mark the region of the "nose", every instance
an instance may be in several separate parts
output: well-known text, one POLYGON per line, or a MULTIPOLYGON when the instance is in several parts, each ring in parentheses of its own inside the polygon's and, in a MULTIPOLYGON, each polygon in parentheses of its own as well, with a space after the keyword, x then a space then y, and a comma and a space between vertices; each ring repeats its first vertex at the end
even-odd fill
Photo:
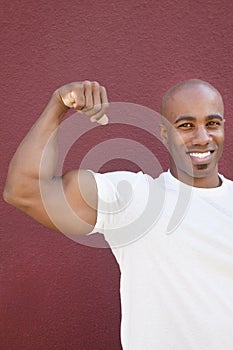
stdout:
POLYGON ((205 126, 198 126, 194 132, 194 135, 192 139, 193 146, 194 145, 206 145, 208 144, 212 141, 212 137, 208 130, 207 130, 205 126))

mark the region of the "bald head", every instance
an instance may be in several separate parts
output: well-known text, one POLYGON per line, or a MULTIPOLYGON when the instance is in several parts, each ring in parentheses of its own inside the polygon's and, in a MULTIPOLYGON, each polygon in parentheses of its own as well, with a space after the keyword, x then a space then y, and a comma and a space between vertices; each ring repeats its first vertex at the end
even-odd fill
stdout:
POLYGON ((181 82, 170 88, 164 95, 162 99, 161 106, 161 112, 160 110, 161 115, 168 119, 173 108, 174 101, 178 99, 185 104, 189 100, 192 98, 194 99, 203 96, 208 96, 208 98, 217 100, 222 106, 222 113, 223 111, 223 101, 221 95, 218 90, 208 83, 202 80, 196 79, 190 79, 181 82))
POLYGON ((171 173, 177 178, 187 184, 198 187, 217 187, 219 183, 218 172, 218 161, 222 154, 224 139, 224 110, 222 98, 218 90, 208 83, 204 81, 196 79, 190 79, 182 82, 169 89, 163 97, 161 107, 162 122, 161 123, 161 139, 169 150, 170 166, 171 173), (203 153, 201 157, 199 153, 203 153))

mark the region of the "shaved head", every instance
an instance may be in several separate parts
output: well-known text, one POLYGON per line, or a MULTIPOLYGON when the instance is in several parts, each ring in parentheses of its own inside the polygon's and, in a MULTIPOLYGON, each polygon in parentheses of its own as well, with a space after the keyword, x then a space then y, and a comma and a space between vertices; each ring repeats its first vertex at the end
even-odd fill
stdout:
POLYGON ((222 98, 217 89, 207 82, 197 79, 192 79, 183 81, 172 87, 163 95, 161 106, 161 139, 168 148, 170 161, 170 169, 172 174, 177 178, 187 184, 198 187, 215 187, 219 185, 218 170, 218 161, 222 154, 224 139, 224 108, 222 98))
POLYGON ((169 108, 168 107, 171 103, 173 99, 176 94, 182 95, 183 93, 185 99, 185 92, 192 89, 207 90, 209 90, 214 95, 218 97, 222 104, 223 105, 222 97, 218 90, 210 84, 209 83, 199 79, 191 79, 180 82, 172 87, 163 95, 161 105, 161 109, 160 111, 161 115, 168 119, 168 112, 169 108))

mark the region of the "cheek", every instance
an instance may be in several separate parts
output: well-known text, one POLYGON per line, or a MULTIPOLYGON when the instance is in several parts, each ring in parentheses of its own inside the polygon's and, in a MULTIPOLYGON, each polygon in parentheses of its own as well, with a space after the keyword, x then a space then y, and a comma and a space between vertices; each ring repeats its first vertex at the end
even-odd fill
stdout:
POLYGON ((224 141, 224 136, 225 138, 224 131, 220 133, 219 133, 218 137, 221 143, 225 142, 224 141))
POLYGON ((218 131, 220 132, 215 133, 213 136, 214 139, 217 144, 221 147, 223 146, 224 140, 224 132, 222 131, 218 131))
POLYGON ((185 148, 189 146, 191 137, 187 135, 182 135, 177 132, 172 132, 169 136, 169 147, 172 149, 177 149, 182 150, 182 148, 185 148))

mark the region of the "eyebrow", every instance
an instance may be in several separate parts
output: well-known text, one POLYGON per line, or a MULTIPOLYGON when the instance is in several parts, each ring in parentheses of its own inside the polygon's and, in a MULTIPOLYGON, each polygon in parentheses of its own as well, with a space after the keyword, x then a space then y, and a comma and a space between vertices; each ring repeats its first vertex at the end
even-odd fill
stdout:
POLYGON ((208 120, 213 119, 217 119, 221 121, 223 121, 223 117, 221 115, 217 114, 212 114, 210 115, 209 115, 205 118, 208 120))
MULTIPOLYGON (((195 121, 196 119, 195 117, 191 116, 187 116, 183 115, 185 116, 181 116, 173 123, 175 124, 182 121, 195 121)), ((223 121, 223 117, 219 114, 211 114, 206 117, 206 120, 217 119, 221 121, 223 121)))

